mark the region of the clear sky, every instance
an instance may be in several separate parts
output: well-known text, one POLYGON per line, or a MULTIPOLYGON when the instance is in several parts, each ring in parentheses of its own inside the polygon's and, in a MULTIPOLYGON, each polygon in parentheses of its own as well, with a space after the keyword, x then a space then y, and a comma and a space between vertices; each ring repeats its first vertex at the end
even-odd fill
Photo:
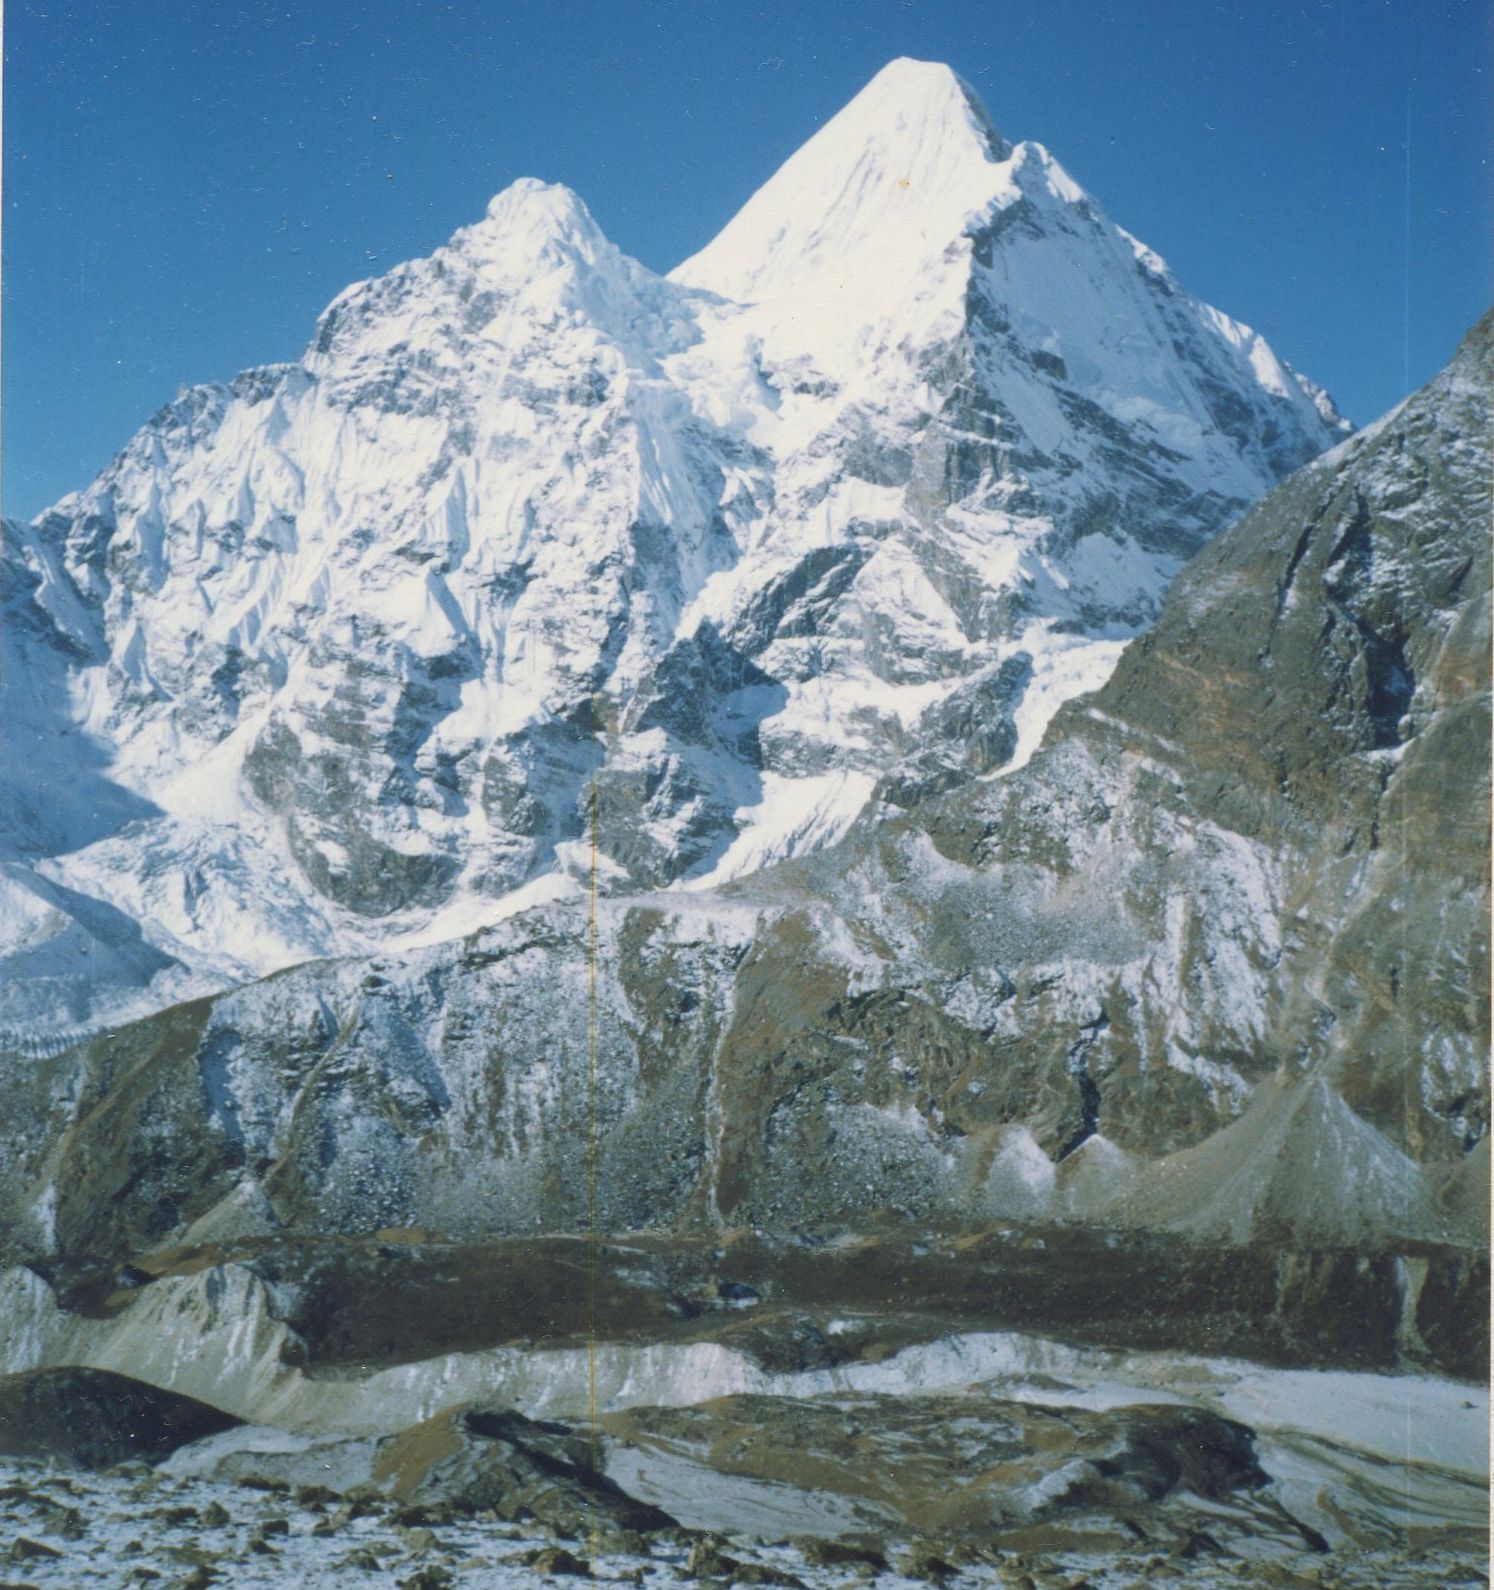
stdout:
POLYGON ((945 60, 977 87, 1006 136, 1044 141, 1111 215, 1164 255, 1189 290, 1259 328, 1287 360, 1327 386, 1356 422, 1371 419, 1436 370, 1491 299, 1490 0, 528 0, 8 0, 5 9, 3 472, 6 511, 27 516, 90 477, 183 382, 229 379, 242 367, 298 356, 323 305, 347 283, 433 249, 514 178, 528 174, 574 186, 617 245, 663 271, 704 243, 781 161, 895 55, 945 60))

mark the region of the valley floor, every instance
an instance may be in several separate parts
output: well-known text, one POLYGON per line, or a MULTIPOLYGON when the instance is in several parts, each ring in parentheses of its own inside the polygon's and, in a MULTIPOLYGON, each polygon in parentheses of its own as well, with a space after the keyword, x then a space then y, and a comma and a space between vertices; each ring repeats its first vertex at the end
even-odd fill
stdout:
MULTIPOLYGON (((10 1459, 0 1463, 0 1528, 6 1585, 56 1587, 206 1586, 399 1585, 415 1590, 573 1582, 591 1569, 599 1582, 664 1586, 701 1583, 900 1587, 933 1583, 952 1587, 1007 1586, 1031 1590, 1117 1590, 1138 1585, 1334 1587, 1344 1590, 1406 1590, 1487 1583, 1487 1559, 1477 1529, 1428 1529, 1323 1553, 1272 1537, 1219 1539, 1201 1530, 1162 1549, 1139 1540, 1117 1547, 1056 1526, 1025 1550, 866 1536, 840 1551, 820 1540, 669 1531, 621 1550, 611 1541, 593 1558, 586 1535, 566 1539, 536 1522, 505 1522, 491 1516, 451 1517, 436 1507, 412 1508, 387 1499, 353 1502, 311 1485, 268 1489, 131 1463, 99 1474, 10 1459)), ((713 1512, 733 1500, 729 1483, 714 1494, 696 1490, 698 1505, 713 1512)), ((656 1467, 654 1488, 667 1491, 672 1477, 656 1467)))
MULTIPOLYGON (((1270 1585, 1367 1590, 1486 1584, 1489 1397, 1483 1386, 1428 1374, 1285 1367, 1179 1351, 1105 1348, 1010 1331, 946 1330, 896 1311, 772 1311, 744 1299, 714 1311, 716 1341, 606 1343, 598 1427, 588 1426, 585 1354, 485 1350, 383 1368, 322 1360, 269 1403, 293 1417, 232 1426, 187 1442, 154 1465, 136 1460, 88 1470, 28 1456, 0 1460, 0 1569, 7 1586, 401 1585, 410 1590, 518 1586, 588 1577, 611 1583, 1018 1587, 1023 1590, 1116 1590, 1136 1585, 1270 1585), (372 1382, 402 1390, 382 1431, 365 1396, 372 1382), (838 1364, 798 1365, 839 1341, 849 1348, 838 1364)), ((75 1375, 44 1404, 70 1419, 128 1383, 114 1368, 60 1369, 54 1366, 6 1375, 13 1438, 29 1377, 75 1375)), ((25 1435, 61 1450, 80 1433, 45 1429, 34 1411, 25 1435)), ((140 1289, 136 1309, 158 1288, 180 1318, 183 1298, 159 1281, 140 1289)), ((279 1342, 257 1359, 285 1375, 279 1342)), ((166 1359, 139 1367, 160 1386, 166 1359)))

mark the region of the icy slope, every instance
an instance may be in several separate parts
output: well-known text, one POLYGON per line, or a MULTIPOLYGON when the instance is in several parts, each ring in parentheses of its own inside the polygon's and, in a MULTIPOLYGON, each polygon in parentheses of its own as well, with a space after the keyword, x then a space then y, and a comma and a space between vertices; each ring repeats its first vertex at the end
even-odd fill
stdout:
POLYGON ((319 956, 440 939, 571 888, 566 874, 596 776, 604 867, 613 889, 720 880, 837 839, 890 765, 902 767, 901 799, 1025 759, 1061 701, 1104 680, 1124 639, 1148 622, 1181 561, 1287 470, 1335 440, 1344 423, 1249 330, 1193 300, 1036 145, 1005 145, 970 92, 946 67, 896 61, 795 156, 708 248, 666 280, 619 254, 568 190, 522 180, 433 255, 349 288, 328 308, 301 359, 188 392, 154 418, 93 484, 7 536, 6 599, 19 607, 21 709, 5 714, 9 842, 26 875, 21 896, 84 903, 39 922, 25 898, 5 917, 11 966, 0 1020, 33 1040, 64 981, 69 1025, 319 956), (83 965, 74 940, 107 904, 106 954, 83 965))

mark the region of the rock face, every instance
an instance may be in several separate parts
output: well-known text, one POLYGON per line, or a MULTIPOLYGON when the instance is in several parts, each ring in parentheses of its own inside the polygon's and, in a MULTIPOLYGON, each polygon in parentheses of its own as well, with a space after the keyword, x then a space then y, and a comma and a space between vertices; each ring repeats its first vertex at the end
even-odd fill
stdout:
POLYGON ((589 927, 582 906, 554 903, 452 943, 390 957, 311 964, 97 1037, 15 1076, 0 1167, 13 1241, 22 1251, 113 1252, 287 1230, 353 1233, 404 1225, 472 1236, 583 1228, 594 1118, 599 1218, 607 1230, 858 1225, 872 1209, 903 1220, 1072 1219, 1322 1247, 1481 1242, 1487 1210, 1486 909, 1489 330, 1485 321, 1440 378, 1380 423, 1292 478, 1195 559, 1100 693, 1062 709, 1029 766, 921 798, 890 774, 876 809, 834 847, 719 889, 602 898, 596 928, 598 1047, 594 1094, 588 1054, 589 927))
POLYGON ((652 1531, 676 1526, 670 1514, 628 1496, 600 1472, 600 1448, 594 1450, 586 1432, 547 1422, 536 1422, 504 1407, 475 1405, 447 1411, 382 1443, 373 1466, 373 1479, 408 1504, 441 1503, 473 1513, 493 1509, 500 1518, 536 1517, 571 1539, 581 1539, 599 1525, 610 1530, 652 1531))
POLYGON ((183 1445, 233 1427, 238 1421, 209 1405, 114 1373, 84 1368, 57 1368, 0 1376, 0 1453, 7 1455, 47 1456, 84 1467, 103 1467, 129 1460, 157 1461, 183 1445))
POLYGON ((1328 400, 1242 325, 1187 296, 1158 257, 1110 221, 1040 145, 1007 143, 947 67, 892 64, 767 184, 707 249, 663 279, 613 249, 573 193, 520 181, 434 255, 351 287, 329 306, 301 359, 188 392, 147 424, 94 484, 7 535, 4 981, 0 1012, 16 1046, 53 1050, 89 1027, 309 959, 453 937, 520 905, 571 892, 593 793, 610 890, 735 877, 840 837, 892 764, 906 800, 1026 758, 1061 700, 1100 682, 1186 558, 1274 482, 1345 433, 1328 400))
POLYGON ((1147 1521, 1146 1537, 1168 1539, 1163 1505, 1180 1493, 1239 1505, 1268 1481, 1256 1460, 1250 1433, 1240 1425, 1190 1409, 1130 1408, 1098 1414, 1035 1405, 987 1403, 982 1419, 971 1419, 968 1399, 956 1397, 849 1397, 819 1400, 741 1396, 683 1409, 643 1409, 610 1416, 609 1425, 634 1445, 681 1456, 710 1452, 721 1471, 798 1491, 818 1491, 854 1501, 867 1525, 896 1523, 940 1542, 969 1537, 1030 1550, 1043 1526, 1077 1513, 1097 1532, 1117 1530, 1116 1512, 1138 1511, 1147 1521))
POLYGON ((945 857, 978 869, 1011 899, 1037 939, 1060 943, 1064 922, 1082 917, 1100 953, 1067 957, 1068 1055, 1084 1119, 1129 1149, 1180 1146, 1231 1115, 1265 1073, 1314 1099, 1278 1130, 1316 1162, 1300 1171, 1333 1205, 1302 1214, 1332 1227, 1355 1201, 1377 1222, 1409 1196, 1402 1158, 1453 1164, 1487 1133, 1490 320, 1483 320, 1442 375, 1375 426, 1296 475, 1194 560, 1173 588, 1156 629, 1133 646, 1099 694, 1060 711, 1039 767, 921 808, 913 820, 945 857))

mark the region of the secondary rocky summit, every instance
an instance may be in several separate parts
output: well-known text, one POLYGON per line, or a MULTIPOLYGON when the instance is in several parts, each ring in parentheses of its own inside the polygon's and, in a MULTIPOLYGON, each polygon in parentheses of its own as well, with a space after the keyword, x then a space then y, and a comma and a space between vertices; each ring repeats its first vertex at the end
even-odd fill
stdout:
POLYGON ((1330 402, 1245 327, 1194 299, 1036 143, 1007 143, 966 85, 944 66, 897 60, 789 161, 705 250, 663 278, 618 252, 568 189, 518 181, 439 251, 339 294, 299 360, 189 391, 149 422, 96 481, 26 526, 6 525, 1 1019, 15 1048, 52 1048, 101 1023, 313 958, 450 938, 525 904, 569 893, 593 787, 607 891, 722 881, 837 839, 893 764, 924 792, 1025 760, 1060 701, 1100 683, 1186 558, 1280 477, 1346 433, 1330 402))

